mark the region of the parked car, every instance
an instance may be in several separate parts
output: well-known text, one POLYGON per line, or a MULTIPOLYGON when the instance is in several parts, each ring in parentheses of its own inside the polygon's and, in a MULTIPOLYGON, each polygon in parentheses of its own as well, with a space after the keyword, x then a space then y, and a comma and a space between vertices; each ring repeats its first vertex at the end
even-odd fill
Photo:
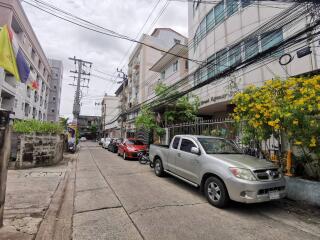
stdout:
POLYGON ((101 138, 98 140, 98 143, 101 147, 103 143, 103 141, 102 143, 103 138, 101 138))
POLYGON ((143 143, 143 141, 136 139, 125 139, 118 147, 118 155, 120 155, 124 158, 123 159, 131 158, 134 159, 138 159, 138 153, 141 152, 146 152, 148 148, 148 146, 147 145, 143 143))
POLYGON ((104 138, 102 142, 102 147, 106 149, 107 149, 108 146, 111 140, 111 138, 104 138))
POLYGON ((118 148, 119 144, 123 143, 122 142, 122 139, 120 139, 114 138, 116 139, 112 139, 109 144, 108 146, 108 150, 114 153, 117 153, 118 152, 118 148))
POLYGON ((170 146, 162 145, 150 145, 150 159, 154 165, 155 174, 160 177, 167 173, 176 177, 196 187, 200 187, 204 192, 208 202, 217 207, 226 207, 230 199, 238 202, 249 203, 263 202, 282 198, 286 196, 286 185, 285 180, 280 169, 271 162, 244 154, 231 142, 225 139, 205 136, 177 135, 172 140, 170 146))
POLYGON ((86 141, 87 140, 86 137, 81 137, 80 140, 82 142, 86 141))

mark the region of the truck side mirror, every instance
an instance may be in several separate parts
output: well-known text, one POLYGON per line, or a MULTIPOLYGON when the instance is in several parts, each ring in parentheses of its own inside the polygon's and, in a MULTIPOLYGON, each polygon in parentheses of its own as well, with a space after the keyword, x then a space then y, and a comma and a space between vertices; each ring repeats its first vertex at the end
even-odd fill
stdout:
POLYGON ((191 153, 195 154, 200 155, 200 149, 196 147, 192 147, 191 149, 191 153))

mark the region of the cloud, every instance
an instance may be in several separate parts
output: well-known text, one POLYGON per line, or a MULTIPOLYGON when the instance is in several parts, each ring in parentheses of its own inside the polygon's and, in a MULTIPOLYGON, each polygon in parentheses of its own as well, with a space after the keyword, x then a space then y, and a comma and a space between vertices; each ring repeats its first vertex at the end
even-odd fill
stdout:
MULTIPOLYGON (((114 73, 130 47, 132 43, 127 41, 102 35, 79 27, 66 22, 23 3, 23 7, 42 46, 48 58, 52 58, 62 60, 64 64, 64 72, 62 96, 60 111, 62 115, 68 116, 72 115, 74 88, 67 84, 72 83, 69 71, 74 69, 74 64, 67 58, 75 56, 82 59, 93 62, 93 68, 100 70, 107 73, 114 73)), ((155 4, 156 0, 86 0, 44 0, 47 2, 75 15, 95 23, 104 27, 126 35, 135 38, 141 27, 145 22, 151 10, 155 4)), ((170 27, 187 36, 187 3, 178 2, 174 4, 172 1, 151 30, 150 25, 159 13, 164 5, 166 1, 162 0, 149 21, 146 25, 145 30, 149 34, 153 31, 154 27, 170 27)), ((93 104, 100 101, 104 93, 113 94, 118 85, 92 76, 89 90, 84 90, 85 94, 92 97, 83 102, 81 114, 88 115, 100 114, 100 107, 93 104)), ((108 79, 111 77, 98 74, 98 75, 108 79)), ((126 57, 122 64, 126 63, 128 59, 126 57)))

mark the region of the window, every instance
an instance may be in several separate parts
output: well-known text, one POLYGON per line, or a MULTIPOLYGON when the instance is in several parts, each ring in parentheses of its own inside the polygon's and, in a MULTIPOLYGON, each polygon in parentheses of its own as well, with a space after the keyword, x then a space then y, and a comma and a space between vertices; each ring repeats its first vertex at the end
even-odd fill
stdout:
POLYGON ((215 21, 214 16, 214 10, 212 9, 208 14, 206 17, 206 24, 207 32, 214 28, 215 25, 214 22, 215 24, 214 19, 215 21))
POLYGON ((14 107, 17 108, 18 102, 18 100, 16 98, 14 102, 14 107))
POLYGON ((224 1, 221 2, 214 7, 214 11, 215 23, 217 25, 224 20, 224 1))
POLYGON ((238 0, 226 0, 226 9, 227 15, 228 17, 232 15, 233 14, 238 11, 238 0))
POLYGON ((53 97, 53 101, 57 100, 56 99, 56 97, 53 97))
POLYGON ((217 73, 221 73, 222 72, 226 69, 228 68, 228 53, 227 49, 224 49, 220 51, 216 54, 216 67, 217 73))
POLYGON ((53 109, 50 111, 53 113, 56 111, 53 109))
POLYGON ((206 18, 204 18, 200 24, 199 31, 199 41, 201 41, 206 35, 206 18))
POLYGON ((276 31, 269 32, 262 34, 261 39, 262 52, 274 46, 283 41, 283 36, 282 29, 278 29, 280 30, 274 30, 276 31))
POLYGON ((173 65, 173 72, 177 72, 178 68, 178 60, 174 62, 173 65))
POLYGON ((188 69, 189 68, 189 64, 187 59, 185 62, 185 69, 188 69))
POLYGON ((54 85, 54 89, 57 89, 56 85, 54 85))
POLYGON ((164 69, 161 73, 161 79, 165 79, 165 71, 164 69))
POLYGON ((246 40, 245 39, 244 46, 245 59, 248 59, 258 54, 259 50, 258 39, 257 37, 253 37, 255 38, 251 38, 246 40))
POLYGON ((172 147, 173 149, 177 149, 180 141, 180 137, 175 137, 175 138, 173 142, 172 147))
POLYGON ((229 50, 229 65, 232 66, 235 64, 239 64, 237 63, 241 62, 241 44, 239 44, 233 47, 229 50))
POLYGON ((174 39, 175 44, 180 44, 181 42, 182 41, 178 39, 174 39))
POLYGON ((244 8, 252 4, 253 0, 241 0, 242 9, 243 8, 244 8))
POLYGON ((214 76, 215 74, 215 66, 216 68, 215 61, 215 54, 213 54, 210 58, 209 57, 207 61, 208 63, 208 67, 207 65, 208 73, 208 78, 210 78, 214 76))
POLYGON ((180 150, 183 151, 191 153, 191 149, 192 147, 196 147, 196 145, 191 141, 187 139, 182 139, 181 146, 180 145, 180 150))

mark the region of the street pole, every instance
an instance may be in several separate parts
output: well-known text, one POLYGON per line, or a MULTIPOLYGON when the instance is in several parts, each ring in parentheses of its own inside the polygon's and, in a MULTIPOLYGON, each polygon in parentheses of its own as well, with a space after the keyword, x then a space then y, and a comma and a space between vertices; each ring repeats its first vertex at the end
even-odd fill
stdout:
POLYGON ((0 229, 3 225, 3 219, 4 209, 6 190, 8 162, 10 157, 11 147, 11 135, 10 116, 10 112, 2 110, 0 110, 0 229))

